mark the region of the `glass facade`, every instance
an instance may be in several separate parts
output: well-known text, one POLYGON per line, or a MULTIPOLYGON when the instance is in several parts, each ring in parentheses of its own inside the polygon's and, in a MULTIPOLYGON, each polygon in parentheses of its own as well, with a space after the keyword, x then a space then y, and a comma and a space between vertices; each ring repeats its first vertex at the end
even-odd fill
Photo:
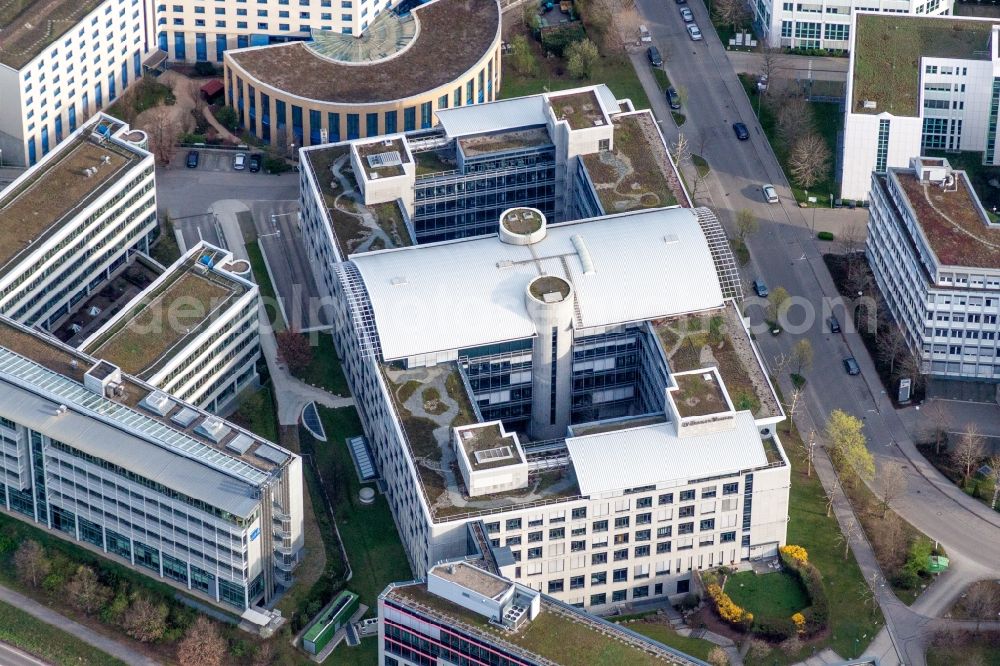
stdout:
POLYGON ((888 147, 890 127, 890 120, 882 118, 879 122, 875 171, 879 173, 884 173, 886 169, 888 147))

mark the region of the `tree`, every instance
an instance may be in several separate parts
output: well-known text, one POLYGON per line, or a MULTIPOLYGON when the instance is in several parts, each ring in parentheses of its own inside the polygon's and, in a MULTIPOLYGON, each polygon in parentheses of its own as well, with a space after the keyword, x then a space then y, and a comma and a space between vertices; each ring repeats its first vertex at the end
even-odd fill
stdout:
POLYGON ((877 477, 877 490, 881 505, 882 511, 881 518, 885 518, 893 502, 905 492, 907 481, 902 465, 894 460, 884 464, 877 477))
POLYGON ((812 366, 814 355, 812 345, 808 339, 804 338, 797 342, 792 351, 792 358, 796 368, 796 374, 801 375, 803 371, 808 371, 812 366))
POLYGON ((595 44, 589 38, 571 43, 566 50, 567 65, 567 69, 570 75, 575 78, 590 78, 592 73, 593 68, 600 56, 599 52, 595 44))
POLYGON ((977 621, 977 632, 979 629, 979 620, 995 620, 1000 609, 1000 586, 992 580, 985 580, 971 584, 960 603, 968 615, 977 621))
POLYGON ((807 441, 806 446, 807 468, 807 477, 811 477, 811 471, 813 467, 815 456, 816 435, 815 430, 810 432, 808 443, 807 441))
POLYGON ((824 139, 816 131, 811 130, 796 140, 792 147, 788 160, 790 173, 799 185, 807 189, 824 179, 829 171, 831 155, 824 139))
POLYGON ((273 643, 269 642, 259 644, 252 660, 252 666, 271 666, 274 660, 275 654, 273 643))
POLYGON ((995 454, 990 457, 987 462, 990 468, 989 478, 993 484, 993 493, 991 503, 991 507, 996 511, 998 498, 1000 498, 1000 455, 995 454))
POLYGON ((890 375, 895 375, 896 365, 902 352, 907 348, 905 336, 900 328, 894 322, 886 321, 882 327, 879 327, 879 331, 876 338, 876 343, 879 354, 882 358, 883 362, 888 362, 890 370, 890 375))
POLYGON ((162 636, 166 628, 166 619, 169 613, 168 607, 164 604, 157 604, 144 596, 137 596, 123 615, 121 620, 122 626, 128 635, 137 640, 145 643, 157 640, 162 636))
POLYGON ((763 78, 766 78, 768 87, 760 94, 766 94, 774 84, 774 79, 777 72, 784 68, 785 59, 781 48, 765 45, 761 51, 761 66, 760 73, 763 78))
POLYGON ((162 164, 168 164, 174 154, 176 141, 180 130, 175 120, 172 107, 160 106, 149 111, 147 130, 153 153, 162 164))
POLYGON ((220 666, 226 654, 227 644, 220 634, 215 624, 203 615, 199 615, 195 621, 188 629, 177 648, 177 660, 183 666, 220 666))
POLYGON ((727 653, 720 647, 717 646, 712 648, 712 649, 707 656, 708 663, 712 666, 729 666, 730 662, 727 653))
POLYGON ((930 402, 924 406, 921 412, 922 418, 922 425, 921 429, 924 435, 934 441, 935 445, 935 454, 940 455, 941 451, 941 444, 945 441, 949 424, 949 420, 947 412, 940 402, 935 400, 930 402))
POLYGON ((307 338, 292 327, 276 333, 277 351, 279 360, 286 364, 293 373, 305 370, 311 363, 313 359, 313 350, 307 338))
POLYGON ((792 428, 794 415, 797 413, 801 404, 801 398, 803 393, 802 389, 796 386, 791 391, 790 396, 785 405, 787 410, 786 421, 786 432, 790 433, 792 428))
POLYGON ((776 128, 779 141, 786 147, 791 147, 803 136, 812 129, 810 110, 804 98, 796 92, 785 88, 781 93, 773 96, 770 101, 776 116, 776 128))
MULTIPOLYGON (((534 36, 541 26, 541 18, 538 13, 538 7, 536 3, 525 3, 522 8, 522 19, 524 24, 534 36)), ((511 43, 518 38, 515 36, 511 43)))
POLYGON ((837 496, 839 492, 842 492, 841 488, 839 484, 834 484, 829 490, 825 490, 826 500, 826 516, 831 517, 833 507, 836 501, 837 496))
POLYGON ((91 567, 80 565, 77 569, 75 574, 66 587, 69 602, 75 608, 88 615, 92 615, 102 608, 111 597, 111 590, 100 583, 95 572, 91 567))
POLYGON ((46 556, 44 548, 36 541, 29 539, 20 546, 15 553, 14 558, 15 569, 20 580, 34 587, 38 587, 51 570, 51 562, 46 556))
POLYGON ((230 131, 236 131, 239 126, 239 116, 236 110, 229 106, 224 106, 215 113, 216 120, 224 127, 230 131))
POLYGON ((979 462, 985 456, 985 440, 976 424, 970 422, 961 434, 951 455, 952 461, 961 471, 963 475, 963 488, 968 483, 979 462))
POLYGON ((882 520, 875 535, 876 539, 882 547, 882 550, 896 566, 901 566, 905 560, 905 535, 901 518, 896 513, 887 513, 882 520))
POLYGON ((768 299, 768 314, 772 321, 779 322, 780 317, 784 315, 789 305, 790 293, 783 287, 779 286, 769 292, 768 299))
POLYGON ((749 18, 749 11, 744 0, 714 0, 712 4, 713 15, 718 23, 726 24, 732 26, 734 33, 740 27, 746 24, 749 18))
POLYGON ((849 553, 849 548, 852 541, 860 538, 862 531, 860 524, 853 513, 846 519, 841 532, 837 536, 838 542, 844 545, 843 559, 847 560, 849 553))
POLYGON ((531 76, 535 74, 537 67, 537 62, 527 38, 522 35, 517 35, 512 39, 511 46, 511 52, 512 66, 515 72, 522 76, 531 76))
POLYGON ((866 445, 866 438, 862 431, 864 426, 861 420, 841 410, 834 410, 829 416, 825 430, 831 452, 831 457, 842 475, 846 475, 849 482, 873 480, 875 471, 874 460, 866 445))
POLYGON ((189 79, 187 82, 188 91, 187 91, 193 102, 193 111, 197 119, 203 117, 204 110, 207 106, 207 102, 201 91, 203 82, 195 79, 189 79))
POLYGON ((748 236, 758 231, 759 225, 756 218, 751 210, 747 208, 742 208, 736 212, 736 219, 737 237, 740 242, 745 243, 748 236))

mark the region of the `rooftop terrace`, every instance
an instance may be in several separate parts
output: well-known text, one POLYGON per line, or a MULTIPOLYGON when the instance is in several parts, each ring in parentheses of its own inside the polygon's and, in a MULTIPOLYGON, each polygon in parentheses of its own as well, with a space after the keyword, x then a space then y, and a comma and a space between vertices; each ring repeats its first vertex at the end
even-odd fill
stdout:
POLYGON ((489 623, 488 619, 429 592, 424 583, 391 587, 386 593, 386 599, 416 605, 423 611, 458 628, 503 646, 512 653, 565 666, 609 666, 623 664, 631 666, 668 666, 697 663, 655 642, 581 612, 572 611, 543 598, 539 615, 515 631, 505 631, 489 623))
MULTIPOLYGON (((735 410, 750 410, 757 419, 779 416, 784 414, 759 361, 735 305, 731 304, 703 315, 687 315, 660 320, 653 325, 668 360, 672 372, 676 373, 716 366, 735 410)), ((706 398, 707 393, 702 392, 690 396, 706 398)), ((697 411, 697 404, 691 404, 690 409, 697 411)))
POLYGON ((938 184, 922 183, 915 173, 898 170, 893 172, 917 218, 918 223, 939 262, 944 265, 1000 269, 1000 225, 989 226, 981 213, 978 199, 972 190, 964 172, 955 171, 957 188, 949 192, 938 184))
POLYGON ((0 194, 0 267, 5 266, 35 242, 68 221, 72 215, 86 206, 125 175, 130 167, 141 159, 140 153, 132 152, 109 141, 99 146, 85 133, 56 148, 57 154, 28 174, 27 180, 0 194))
POLYGON ((78 23, 83 18, 100 4, 102 0, 11 0, 0 5, 0 62, 17 70, 26 64, 78 23))
POLYGON ((473 157, 485 154, 551 145, 552 141, 546 128, 532 128, 487 134, 478 136, 461 138, 456 141, 466 156, 473 157))
POLYGON ((355 252, 401 247, 412 245, 412 241, 401 210, 397 202, 365 206, 356 181, 356 176, 350 162, 348 144, 340 144, 304 151, 304 162, 311 168, 324 201, 329 221, 343 258, 355 252))
POLYGON ((198 263, 204 253, 191 257, 161 277, 159 284, 140 296, 132 306, 124 308, 112 327, 82 350, 87 353, 110 361, 121 368, 123 372, 147 379, 166 363, 174 352, 182 348, 221 316, 247 289, 244 284, 221 273, 207 270, 198 263))
POLYGON ((554 113, 559 120, 567 120, 571 129, 578 130, 605 125, 607 121, 602 108, 596 95, 591 89, 583 92, 561 95, 549 95, 548 99, 554 113))
POLYGON ((451 441, 451 428, 479 422, 456 363, 406 370, 390 365, 383 365, 383 372, 389 391, 394 395, 394 405, 407 438, 431 513, 440 520, 506 507, 512 507, 555 498, 571 498, 579 495, 579 489, 571 468, 548 470, 532 477, 528 488, 472 498, 468 497, 451 441))
POLYGON ((910 16, 895 14, 859 14, 857 18, 853 58, 853 80, 851 108, 854 113, 877 115, 887 111, 897 116, 918 117, 920 92, 920 57, 974 59, 989 59, 989 41, 993 21, 959 20, 944 17, 910 16), (864 101, 875 101, 875 108, 864 108, 864 101))
POLYGON ((263 84, 303 98, 327 102, 364 104, 397 100, 422 94, 453 82, 470 70, 488 53, 499 36, 500 12, 497 2, 488 0, 436 0, 413 11, 418 27, 418 33, 406 48, 382 60, 360 64, 338 62, 319 52, 325 49, 307 43, 297 42, 232 51, 226 55, 263 84))
POLYGON ((581 156, 605 213, 610 214, 647 208, 671 206, 681 201, 686 202, 677 174, 669 158, 658 128, 648 111, 617 116, 613 119, 614 131, 613 149, 581 156))

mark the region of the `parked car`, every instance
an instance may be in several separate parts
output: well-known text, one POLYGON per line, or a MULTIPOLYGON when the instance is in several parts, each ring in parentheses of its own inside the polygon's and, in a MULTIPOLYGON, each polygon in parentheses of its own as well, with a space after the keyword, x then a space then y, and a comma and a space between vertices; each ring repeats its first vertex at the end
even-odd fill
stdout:
POLYGON ((761 75, 758 80, 757 87, 759 92, 766 92, 768 85, 768 75, 761 75))
POLYGON ((846 372, 850 375, 859 375, 861 371, 859 366, 857 362, 854 357, 849 357, 842 360, 846 372))
POLYGON ((246 168, 247 156, 246 154, 241 152, 235 155, 233 161, 233 170, 243 170, 246 168))
POLYGON ((654 46, 650 46, 647 50, 647 57, 651 65, 655 67, 661 67, 663 63, 662 57, 658 49, 654 46))
POLYGON ((764 281, 760 279, 756 279, 753 283, 753 289, 757 296, 762 298, 766 298, 769 294, 769 290, 764 281))
POLYGON ((666 98, 669 105, 671 109, 681 109, 681 101, 678 91, 673 87, 669 87, 666 91, 666 98))
POLYGON ((199 164, 200 156, 198 150, 192 150, 188 152, 187 157, 186 164, 187 168, 197 168, 199 164))
POLYGON ((640 41, 644 43, 650 43, 652 40, 651 35, 646 25, 640 25, 639 28, 640 41))
POLYGON ((688 7, 680 7, 680 15, 685 23, 690 23, 694 21, 693 13, 691 11, 688 7))
POLYGON ((741 122, 737 122, 732 125, 732 127, 737 138, 741 141, 745 141, 749 139, 749 132, 747 126, 741 122))
POLYGON ((838 319, 834 316, 831 315, 828 320, 829 328, 831 333, 841 333, 841 326, 838 319))
POLYGON ((700 29, 697 25, 693 23, 689 23, 687 26, 687 31, 692 41, 701 41, 703 38, 700 29))
POLYGON ((765 184, 762 188, 763 195, 765 199, 768 203, 778 203, 779 199, 776 190, 773 185, 769 184, 765 184))
POLYGON ((249 171, 255 173, 260 171, 262 162, 262 154, 256 153, 250 155, 249 162, 249 171))
POLYGON ((676 0, 674 1, 678 4, 687 4, 687 0, 676 0))

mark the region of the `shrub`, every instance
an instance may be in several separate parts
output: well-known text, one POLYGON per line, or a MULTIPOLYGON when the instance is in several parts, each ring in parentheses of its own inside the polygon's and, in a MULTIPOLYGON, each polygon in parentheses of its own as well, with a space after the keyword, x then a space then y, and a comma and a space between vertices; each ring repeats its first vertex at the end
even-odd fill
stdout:
POLYGON ((691 610, 695 608, 699 605, 700 601, 700 596, 696 593, 690 592, 686 594, 681 603, 681 607, 685 610, 691 610))
MULTIPOLYGON (((804 621, 798 632, 805 635, 812 635, 824 629, 829 621, 829 600, 826 593, 821 574, 817 568, 808 562, 808 554, 806 550, 798 546, 785 546, 780 549, 780 557, 785 566, 795 574, 804 588, 810 600, 810 606, 795 615, 801 615, 804 621)), ((797 621, 793 622, 798 625, 797 621)))
POLYGON ((797 612, 791 616, 791 620, 795 626, 797 633, 804 633, 806 620, 805 616, 801 612, 797 612))
POLYGON ((586 34, 582 26, 578 23, 574 23, 561 28, 556 28, 547 30, 542 34, 541 41, 544 49, 562 58, 567 47, 571 44, 582 40, 586 38, 586 34))
POLYGON ((200 61, 195 63, 194 70, 195 74, 199 76, 212 76, 216 74, 216 68, 212 63, 205 61, 200 61))
POLYGON ((790 558, 797 563, 804 564, 808 564, 808 553, 806 549, 797 545, 787 545, 780 548, 780 553, 788 558, 790 558))
POLYGON ((263 164, 263 168, 267 173, 278 174, 286 172, 291 168, 285 160, 268 155, 264 157, 263 164))
POLYGON ((896 575, 893 580, 893 584, 900 588, 910 590, 917 588, 920 583, 920 578, 916 571, 907 566, 903 566, 896 575))
POLYGON ((206 139, 204 135, 200 134, 188 133, 183 133, 179 138, 179 143, 186 144, 205 143, 206 139))
POLYGON ((753 633, 760 637, 773 642, 781 642, 796 635, 797 631, 796 626, 791 619, 782 617, 762 617, 757 619, 753 627, 753 633))
POLYGON ((716 612, 722 620, 726 622, 735 628, 745 631, 753 624, 753 614, 738 606, 722 589, 717 583, 710 583, 706 588, 706 592, 711 599, 716 612))
POLYGON ((825 241, 834 241, 834 234, 831 232, 825 231, 821 231, 817 233, 817 239, 825 241))

